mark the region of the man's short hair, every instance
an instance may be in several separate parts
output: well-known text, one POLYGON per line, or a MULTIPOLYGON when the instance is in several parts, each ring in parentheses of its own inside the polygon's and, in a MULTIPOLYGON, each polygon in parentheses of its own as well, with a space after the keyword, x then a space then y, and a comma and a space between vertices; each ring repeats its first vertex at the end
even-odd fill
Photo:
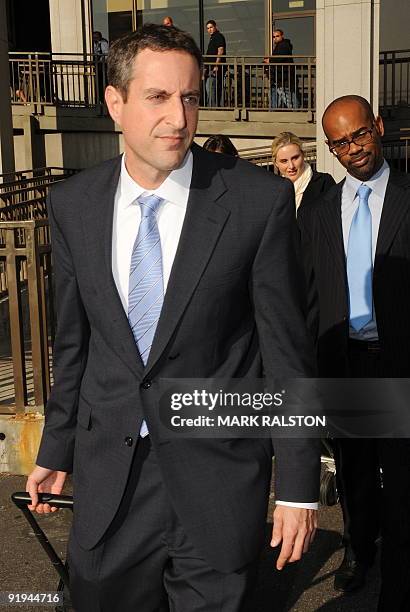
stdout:
POLYGON ((274 28, 273 33, 275 32, 279 32, 282 36, 284 35, 284 31, 282 29, 278 28, 274 28))
POLYGON ((337 98, 330 103, 325 110, 322 117, 322 127, 326 117, 329 112, 339 105, 354 102, 360 105, 364 110, 367 114, 369 119, 371 120, 375 118, 373 109, 368 100, 361 96, 353 94, 349 94, 337 98))
POLYGON ((210 24, 214 27, 216 27, 216 23, 215 20, 211 19, 206 22, 206 26, 208 26, 210 24))
POLYGON ((155 24, 146 24, 142 28, 121 37, 112 44, 108 52, 107 65, 108 83, 121 92, 124 102, 126 102, 130 83, 133 77, 134 61, 138 53, 146 49, 162 52, 169 51, 182 51, 191 55, 197 63, 200 70, 202 66, 202 55, 196 43, 191 35, 175 27, 171 27, 155 24))

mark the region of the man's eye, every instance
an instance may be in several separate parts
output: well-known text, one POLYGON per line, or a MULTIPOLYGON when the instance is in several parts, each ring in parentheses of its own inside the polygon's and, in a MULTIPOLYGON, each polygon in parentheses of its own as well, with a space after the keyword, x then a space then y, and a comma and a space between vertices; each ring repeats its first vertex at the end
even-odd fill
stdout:
POLYGON ((150 101, 156 102, 160 102, 164 100, 164 95, 162 94, 154 94, 156 95, 151 95, 149 98, 150 101))
POLYGON ((183 96, 182 100, 185 105, 194 107, 199 105, 199 96, 193 95, 189 95, 187 96, 183 96))

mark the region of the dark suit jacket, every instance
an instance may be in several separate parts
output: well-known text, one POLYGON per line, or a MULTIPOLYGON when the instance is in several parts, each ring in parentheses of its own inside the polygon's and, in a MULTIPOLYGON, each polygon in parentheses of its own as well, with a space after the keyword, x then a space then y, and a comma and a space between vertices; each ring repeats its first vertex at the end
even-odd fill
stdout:
MULTIPOLYGON (((303 208, 297 218, 302 236, 302 253, 309 293, 309 325, 317 343, 320 375, 336 377, 348 375, 347 346, 349 328, 348 319, 348 295, 346 267, 342 233, 341 210, 342 181, 326 193, 321 200, 303 208)), ((391 170, 383 208, 377 243, 373 277, 373 295, 381 352, 381 363, 384 377, 410 377, 410 179, 408 175, 391 170)))
POLYGON ((330 174, 313 171, 312 177, 303 194, 301 202, 298 208, 298 215, 300 211, 302 206, 308 206, 315 202, 323 196, 330 188, 336 184, 333 178, 330 174))
MULTIPOLYGON (((142 419, 146 419, 163 478, 175 510, 190 538, 212 567, 228 572, 254 559, 263 540, 271 467, 271 440, 256 439, 228 439, 161 440, 158 430, 159 378, 260 377, 263 370, 267 376, 302 376, 312 373, 313 352, 305 325, 295 244, 297 234, 292 184, 236 158, 209 153, 193 144, 194 164, 188 207, 158 326, 147 365, 144 369, 113 279, 111 261, 113 202, 120 171, 120 157, 86 171, 53 188, 48 202, 57 283, 58 331, 54 349, 54 385, 46 413, 46 424, 38 458, 39 465, 59 470, 74 471, 74 530, 83 548, 92 548, 102 537, 120 505, 142 419), (132 448, 123 442, 128 437, 135 439, 132 448)), ((319 455, 314 440, 275 441, 277 498, 310 503, 318 498, 319 455)))

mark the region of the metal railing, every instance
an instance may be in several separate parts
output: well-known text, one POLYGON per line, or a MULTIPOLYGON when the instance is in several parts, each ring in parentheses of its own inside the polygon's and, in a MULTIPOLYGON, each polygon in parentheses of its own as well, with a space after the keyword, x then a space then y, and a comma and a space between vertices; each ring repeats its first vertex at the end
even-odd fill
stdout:
POLYGON ((34 219, 42 219, 47 218, 46 203, 46 197, 50 186, 56 182, 64 179, 76 172, 75 170, 55 167, 48 167, 27 171, 19 171, 19 172, 0 175, 0 221, 14 221, 34 219))
MULTIPOLYGON (((277 57, 239 57, 221 56, 222 63, 216 63, 216 56, 208 56, 205 61, 201 103, 202 108, 269 110, 292 110, 313 111, 315 106, 315 56, 281 56, 281 63, 277 63, 277 57)), ((107 82, 106 56, 91 54, 13 53, 9 53, 11 93, 12 103, 16 105, 33 105, 40 111, 43 106, 96 108, 100 113, 105 113, 104 92, 107 82)))
POLYGON ((390 166, 404 172, 410 172, 410 128, 403 128, 399 131, 404 135, 399 138, 389 139, 388 137, 383 139, 383 154, 385 158, 389 163, 390 166))
POLYGON ((50 233, 47 219, 46 196, 51 185, 68 177, 76 171, 61 168, 42 168, 0 176, 0 298, 3 334, 1 341, 1 363, 8 363, 10 352, 12 359, 14 393, 9 389, 11 380, 3 380, 0 371, 0 389, 3 391, 0 412, 23 413, 30 399, 35 405, 37 410, 42 410, 49 394, 52 374, 51 369, 50 346, 54 338, 54 312, 50 233), (9 325, 9 334, 5 331, 9 325))
POLYGON ((406 50, 400 50, 384 51, 380 53, 379 60, 380 77, 379 80, 379 104, 381 109, 388 111, 395 108, 404 107, 410 107, 410 49, 406 50))
POLYGON ((11 99, 13 104, 22 105, 34 105, 38 107, 47 106, 95 108, 104 113, 104 91, 107 83, 106 70, 106 57, 94 54, 55 54, 35 52, 31 53, 9 52, 11 99))
POLYGON ((42 411, 49 395, 51 368, 49 350, 49 339, 54 339, 54 324, 51 264, 51 250, 48 220, 30 220, 32 221, 0 222, 0 262, 4 264, 1 276, 6 285, 9 308, 10 338, 13 369, 14 391, 14 405, 0 405, 0 412, 10 412, 23 413, 28 403, 28 375, 26 343, 27 328, 31 350, 31 372, 33 388, 33 399, 37 410, 42 411))
POLYGON ((223 63, 216 63, 216 56, 211 59, 209 55, 205 60, 202 96, 202 108, 219 108, 232 109, 239 108, 257 110, 313 111, 315 106, 315 56, 281 56, 281 63, 277 62, 277 55, 265 58, 260 57, 223 57, 223 63))

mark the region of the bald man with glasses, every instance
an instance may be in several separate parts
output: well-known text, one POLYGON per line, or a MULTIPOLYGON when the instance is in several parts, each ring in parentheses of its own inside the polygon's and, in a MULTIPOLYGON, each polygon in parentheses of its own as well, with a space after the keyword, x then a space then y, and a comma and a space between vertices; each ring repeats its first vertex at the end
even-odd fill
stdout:
MULTIPOLYGON (((410 372, 410 177, 391 168, 383 157, 382 140, 384 129, 381 117, 375 117, 369 103, 361 96, 349 95, 334 100, 326 109, 322 121, 329 149, 347 171, 346 178, 298 215, 310 304, 309 324, 316 343, 320 376, 334 378, 409 378, 410 372)), ((402 612, 410 610, 410 439, 345 438, 334 441, 338 486, 343 511, 345 556, 335 576, 335 589, 348 594, 364 586, 367 572, 375 560, 377 539, 381 533, 381 571, 382 583, 377 612, 402 612)))

